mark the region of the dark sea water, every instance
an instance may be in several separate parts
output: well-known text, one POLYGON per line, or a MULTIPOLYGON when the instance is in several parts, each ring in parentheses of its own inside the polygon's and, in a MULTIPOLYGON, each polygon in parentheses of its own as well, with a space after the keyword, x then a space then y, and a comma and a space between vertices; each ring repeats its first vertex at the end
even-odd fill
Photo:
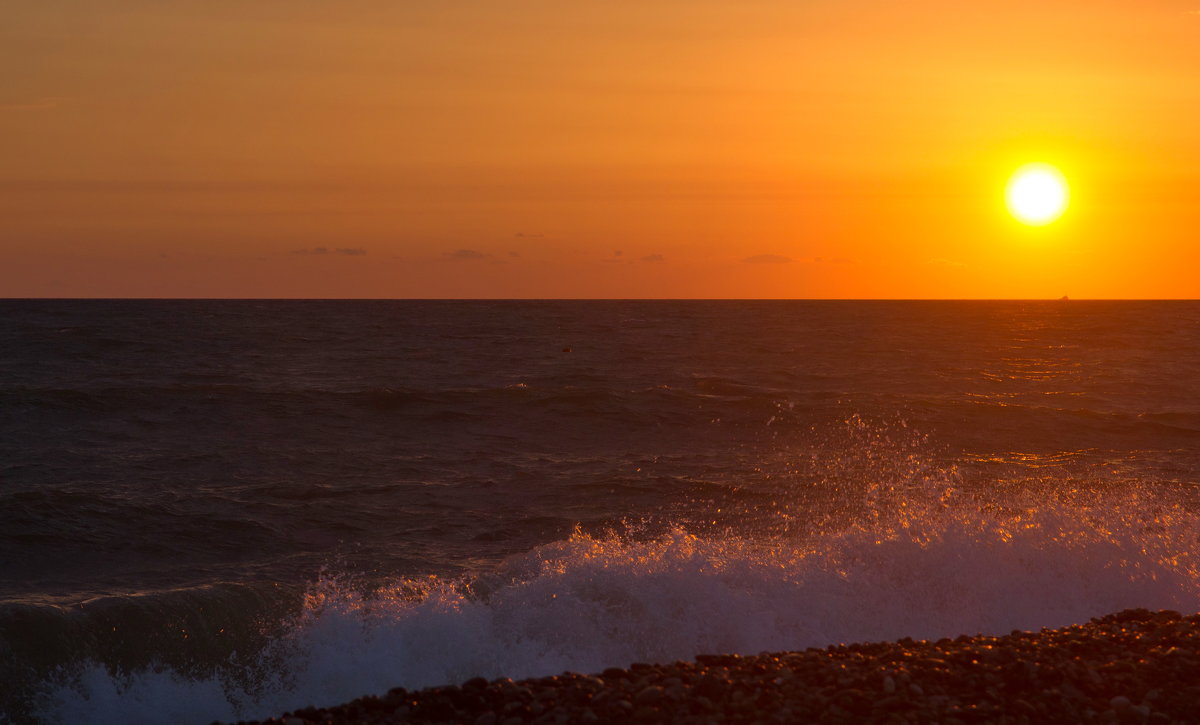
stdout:
POLYGON ((925 638, 1063 625, 1128 607, 1200 609, 1200 302, 662 302, 180 301, 0 301, 0 722, 196 723, 266 716, 309 704, 325 705, 396 686, 420 687, 484 676, 520 677, 678 659, 712 651, 755 652, 909 636, 925 638))

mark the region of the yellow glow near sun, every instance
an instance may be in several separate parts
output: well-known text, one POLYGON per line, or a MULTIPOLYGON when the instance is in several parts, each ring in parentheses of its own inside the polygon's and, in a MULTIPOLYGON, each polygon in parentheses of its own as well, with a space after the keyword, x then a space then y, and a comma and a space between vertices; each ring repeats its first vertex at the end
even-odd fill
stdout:
POLYGON ((1013 173, 1006 188, 1006 201, 1009 211, 1020 221, 1028 225, 1039 226, 1048 224, 1059 218, 1067 207, 1069 195, 1068 188, 1065 178, 1055 167, 1041 163, 1033 163, 1021 167, 1013 173))

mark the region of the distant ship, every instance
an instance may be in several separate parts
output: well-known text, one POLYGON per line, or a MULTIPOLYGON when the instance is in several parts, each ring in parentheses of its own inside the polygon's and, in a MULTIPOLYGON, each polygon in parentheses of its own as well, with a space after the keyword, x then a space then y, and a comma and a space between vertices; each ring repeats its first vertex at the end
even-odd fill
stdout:
POLYGON ((1060 300, 1058 301, 1068 301, 1069 299, 1070 298, 1066 295, 1064 295, 1058 299, 1060 300))

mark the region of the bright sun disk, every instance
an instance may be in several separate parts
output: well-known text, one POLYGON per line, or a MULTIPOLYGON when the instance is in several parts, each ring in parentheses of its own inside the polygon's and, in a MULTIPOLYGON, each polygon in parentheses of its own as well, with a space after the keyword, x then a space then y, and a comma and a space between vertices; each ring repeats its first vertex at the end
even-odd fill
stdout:
POLYGON ((1059 218, 1065 210, 1068 202, 1068 189, 1065 178, 1055 167, 1046 164, 1036 163, 1020 167, 1011 177, 1006 189, 1006 202, 1009 210, 1017 219, 1026 224, 1037 226, 1048 224, 1059 218))

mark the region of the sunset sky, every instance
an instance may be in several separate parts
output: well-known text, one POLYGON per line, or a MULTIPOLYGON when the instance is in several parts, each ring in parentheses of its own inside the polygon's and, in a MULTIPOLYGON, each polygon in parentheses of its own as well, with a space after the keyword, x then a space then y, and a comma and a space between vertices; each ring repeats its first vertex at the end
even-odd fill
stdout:
POLYGON ((219 297, 1054 298, 1195 298, 1200 286, 1200 0, 1091 1, 640 0, 636 2, 459 0, 47 0, 6 6, 0 35, 0 297, 219 297), (1013 169, 1033 161, 1057 167, 1070 185, 1070 207, 1044 227, 1021 224, 1005 208, 1005 185, 1013 169))

